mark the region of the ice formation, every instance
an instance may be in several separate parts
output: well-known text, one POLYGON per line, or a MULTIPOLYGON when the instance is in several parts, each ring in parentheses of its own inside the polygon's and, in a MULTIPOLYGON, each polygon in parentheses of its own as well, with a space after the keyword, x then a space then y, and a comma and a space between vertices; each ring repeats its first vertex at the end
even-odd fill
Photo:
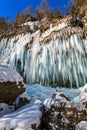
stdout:
POLYGON ((32 99, 39 99, 43 101, 47 98, 50 98, 52 95, 56 90, 59 91, 60 91, 64 94, 68 96, 71 100, 78 96, 79 92, 78 93, 78 89, 63 88, 58 87, 54 88, 50 87, 51 86, 46 87, 38 84, 32 85, 25 84, 27 85, 25 85, 26 87, 26 92, 28 95, 29 96, 34 98, 32 99))
POLYGON ((0 63, 7 64, 11 65, 13 67, 23 76, 26 83, 34 84, 37 83, 47 86, 48 85, 56 86, 73 87, 75 88, 81 86, 85 84, 87 80, 87 57, 86 59, 87 51, 87 43, 86 30, 85 32, 80 28, 79 27, 75 28, 68 27, 67 22, 64 22, 55 27, 52 27, 48 30, 42 34, 41 34, 39 30, 33 33, 28 33, 15 36, 14 37, 9 39, 7 38, 1 40, 0 43, 0 63), (33 41, 32 43, 30 42, 33 41))

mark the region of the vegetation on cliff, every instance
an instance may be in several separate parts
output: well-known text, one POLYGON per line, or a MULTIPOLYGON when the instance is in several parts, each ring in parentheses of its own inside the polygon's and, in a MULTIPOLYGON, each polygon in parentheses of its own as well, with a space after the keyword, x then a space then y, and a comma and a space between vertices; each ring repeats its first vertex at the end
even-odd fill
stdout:
POLYGON ((85 15, 86 14, 84 14, 87 9, 87 2, 86 0, 82 1, 84 0, 69 0, 68 5, 64 5, 63 7, 59 8, 58 4, 56 8, 54 8, 50 6, 48 1, 46 0, 41 0, 40 5, 37 6, 36 9, 33 9, 31 5, 30 5, 24 9, 23 8, 22 12, 18 12, 16 13, 13 21, 10 21, 10 18, 8 16, 4 18, 5 17, 1 18, 0 19, 0 29, 1 31, 7 29, 8 27, 10 28, 18 26, 21 24, 23 24, 25 22, 38 20, 41 21, 45 18, 46 19, 49 21, 54 21, 56 19, 61 19, 61 18, 66 16, 67 15, 72 15, 74 14, 79 15, 80 13, 80 18, 85 15))

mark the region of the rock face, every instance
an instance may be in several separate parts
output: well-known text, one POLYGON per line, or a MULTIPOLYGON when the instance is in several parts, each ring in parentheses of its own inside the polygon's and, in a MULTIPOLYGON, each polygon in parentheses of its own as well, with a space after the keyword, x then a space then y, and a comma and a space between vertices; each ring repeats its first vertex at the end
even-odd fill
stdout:
POLYGON ((13 104, 17 97, 25 91, 23 80, 21 76, 14 70, 11 68, 7 66, 0 65, 0 103, 5 103, 9 105, 13 105, 13 104))
MULTIPOLYGON (((45 130, 75 130, 76 127, 76 126, 79 122, 85 120, 83 121, 87 121, 87 113, 86 106, 83 106, 85 105, 81 103, 77 104, 76 104, 68 99, 68 97, 66 97, 63 93, 59 92, 55 92, 52 97, 51 99, 46 99, 44 102, 45 108, 45 112, 42 119, 42 129, 45 130)), ((78 129, 76 129, 76 130, 80 130, 78 129)))

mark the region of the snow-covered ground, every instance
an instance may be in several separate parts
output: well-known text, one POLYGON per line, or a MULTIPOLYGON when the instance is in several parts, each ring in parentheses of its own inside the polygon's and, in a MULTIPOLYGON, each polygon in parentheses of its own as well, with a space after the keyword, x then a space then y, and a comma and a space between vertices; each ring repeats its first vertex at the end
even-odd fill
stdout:
MULTIPOLYGON (((54 88, 50 87, 42 86, 38 84, 34 85, 31 85, 25 84, 26 88, 26 92, 32 100, 31 101, 31 102, 24 106, 19 109, 13 113, 6 115, 0 118, 0 130, 4 130, 6 127, 6 130, 11 130, 9 129, 14 128, 14 130, 31 130, 32 126, 38 128, 38 126, 39 126, 41 122, 40 123, 42 115, 41 109, 43 104, 45 105, 48 101, 46 100, 51 99, 51 98, 53 94, 56 90, 57 96, 57 98, 60 99, 60 98, 64 100, 66 99, 60 96, 61 92, 63 93, 71 99, 74 99, 75 97, 79 97, 79 102, 80 100, 82 93, 84 98, 84 93, 86 96, 87 85, 86 85, 79 89, 74 89, 60 88, 58 87, 54 88)), ((17 101, 18 103, 18 98, 17 101)))
POLYGON ((14 111, 14 107, 12 106, 10 106, 5 103, 0 103, 0 117, 8 113, 10 113, 14 111))
POLYGON ((42 114, 40 110, 39 110, 42 104, 43 103, 39 100, 34 100, 36 101, 33 101, 30 103, 22 107, 15 112, 14 113, 3 116, 0 120, 0 130, 6 130, 4 129, 9 130, 12 128, 14 128, 16 130, 32 130, 28 128, 30 128, 35 125, 36 129, 40 124, 40 122, 42 114))

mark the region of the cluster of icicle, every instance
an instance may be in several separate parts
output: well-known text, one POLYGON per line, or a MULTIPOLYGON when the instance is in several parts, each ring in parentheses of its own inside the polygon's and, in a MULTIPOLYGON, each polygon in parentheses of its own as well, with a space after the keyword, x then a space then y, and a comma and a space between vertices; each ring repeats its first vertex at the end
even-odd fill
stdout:
POLYGON ((32 34, 29 33, 16 36, 8 40, 9 39, 2 39, 0 42, 0 62, 4 64, 8 64, 12 66, 23 76, 26 83, 35 84, 41 84, 46 86, 50 85, 55 86, 68 87, 72 87, 76 88, 86 84, 87 78, 87 57, 86 59, 87 51, 87 45, 86 30, 85 33, 82 29, 78 28, 74 28, 68 27, 59 31, 59 30, 50 31, 49 37, 48 35, 43 38, 43 34, 41 37, 41 34, 39 30, 36 32, 32 34), (33 40, 32 45, 31 42, 32 38, 33 40))

